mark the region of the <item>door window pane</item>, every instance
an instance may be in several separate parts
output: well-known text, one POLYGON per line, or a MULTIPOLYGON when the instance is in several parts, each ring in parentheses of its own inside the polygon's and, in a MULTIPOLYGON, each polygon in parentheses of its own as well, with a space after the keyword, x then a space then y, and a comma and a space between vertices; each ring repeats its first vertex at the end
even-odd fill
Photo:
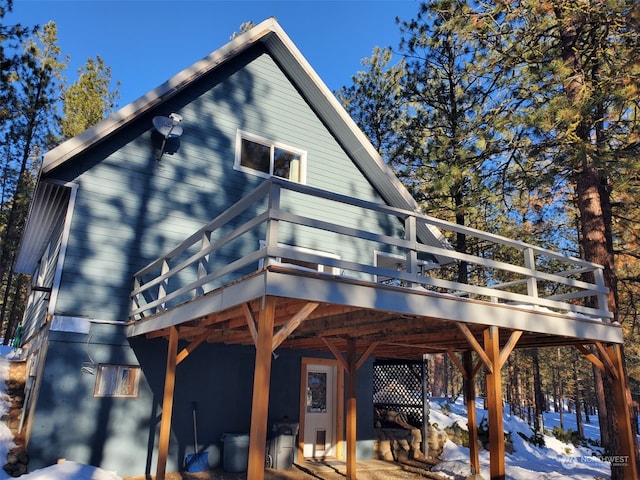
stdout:
POLYGON ((322 372, 308 372, 307 379, 307 412, 312 413, 327 413, 327 374, 322 372))

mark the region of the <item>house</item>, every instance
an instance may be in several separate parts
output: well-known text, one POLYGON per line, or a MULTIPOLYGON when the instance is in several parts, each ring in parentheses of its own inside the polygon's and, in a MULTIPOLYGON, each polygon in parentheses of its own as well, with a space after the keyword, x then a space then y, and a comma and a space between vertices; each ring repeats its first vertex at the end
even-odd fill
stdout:
MULTIPOLYGON (((618 346, 622 343, 621 327, 611 323, 600 266, 506 238, 458 226, 424 215, 275 20, 269 18, 98 124, 45 154, 15 270, 32 275, 32 287, 23 323, 23 348, 30 364, 25 424, 32 469, 66 458, 116 471, 123 476, 155 473, 162 480, 167 469, 178 470, 193 449, 193 406, 197 407, 198 448, 206 450, 235 435, 248 437, 248 478, 262 479, 270 427, 280 421, 298 424, 296 459, 335 458, 347 461, 348 478, 355 479, 355 459, 373 458, 372 366, 375 359, 420 359, 427 353, 448 352, 468 380, 485 367, 491 432, 502 431, 500 368, 514 348, 575 345, 615 381, 625 452, 633 455, 629 417, 624 417, 624 383, 618 346), (458 231, 497 247, 492 260, 453 251, 445 238, 458 231), (450 271, 462 261, 487 271, 479 282, 457 283, 450 271), (602 359, 590 354, 589 345, 597 346, 602 359), (508 249, 509 261, 496 256, 508 249)), ((504 477, 503 435, 491 437, 491 477, 504 477)), ((477 452, 472 448, 470 462, 477 472, 477 452)), ((468 398, 474 398, 473 382, 467 382, 468 398)), ((478 434, 470 417, 470 436, 478 434)))

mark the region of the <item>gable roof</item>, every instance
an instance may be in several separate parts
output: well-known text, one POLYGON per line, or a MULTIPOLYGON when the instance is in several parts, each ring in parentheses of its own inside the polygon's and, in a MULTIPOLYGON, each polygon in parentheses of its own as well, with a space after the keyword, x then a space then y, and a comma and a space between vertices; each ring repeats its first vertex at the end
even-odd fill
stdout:
MULTIPOLYGON (((271 17, 233 39, 222 47, 177 74, 158 87, 117 111, 107 118, 74 137, 62 143, 44 155, 41 170, 41 177, 46 178, 48 174, 79 154, 107 139, 143 114, 166 101, 196 81, 236 56, 255 45, 261 44, 293 82, 327 127, 371 183, 390 205, 414 211, 418 209, 418 205, 405 187, 386 164, 365 135, 335 97, 273 17, 271 17)), ((37 187, 16 264, 16 271, 28 273, 39 248, 43 248, 47 238, 42 238, 48 230, 41 225, 37 227, 32 220, 32 213, 45 205, 48 199, 42 188, 37 187)), ((419 233, 425 243, 442 247, 446 242, 436 228, 419 227, 419 233)))

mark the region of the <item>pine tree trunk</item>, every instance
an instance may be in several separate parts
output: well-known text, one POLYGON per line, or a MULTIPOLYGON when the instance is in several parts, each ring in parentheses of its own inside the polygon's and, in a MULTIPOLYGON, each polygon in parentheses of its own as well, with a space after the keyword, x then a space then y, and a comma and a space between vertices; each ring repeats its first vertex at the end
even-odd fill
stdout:
POLYGON ((437 397, 441 397, 445 395, 446 391, 444 381, 446 366, 445 358, 444 354, 434 354, 432 358, 433 358, 433 395, 437 397))
POLYGON ((542 385, 540 373, 539 359, 538 350, 536 349, 532 351, 534 382, 534 430, 542 434, 544 427, 543 419, 544 405, 544 395, 542 389, 542 385))
POLYGON ((510 408, 510 416, 514 416, 516 414, 515 395, 514 381, 515 373, 514 363, 510 355, 507 361, 507 372, 508 372, 506 388, 506 400, 510 408))
POLYGON ((580 384, 580 380, 578 372, 578 362, 577 353, 574 353, 573 371, 574 389, 576 424, 577 432, 580 439, 584 438, 584 427, 581 408, 582 400, 581 395, 580 384))
MULTIPOLYGON (((618 297, 613 250, 611 199, 606 176, 599 171, 587 147, 591 145, 591 130, 596 127, 588 123, 586 117, 577 125, 575 133, 578 140, 574 149, 575 155, 573 179, 575 186, 580 222, 581 244, 585 259, 604 266, 604 284, 609 288, 608 307, 613 314, 613 321, 618 320, 618 297)), ((586 81, 586 75, 580 52, 575 46, 581 29, 585 26, 586 16, 566 15, 562 8, 557 8, 556 13, 560 26, 560 39, 562 51, 562 58, 572 72, 564 86, 567 97, 572 104, 578 104, 583 98, 586 81)), ((609 452, 615 454, 620 452, 620 446, 618 426, 614 414, 613 395, 605 395, 607 418, 608 441, 605 447, 609 452)), ((611 480, 621 480, 624 473, 622 467, 612 466, 611 480)), ((604 391, 614 391, 610 377, 602 376, 604 391)))
MULTIPOLYGON (((610 444, 609 426, 607 420, 608 417, 607 404, 605 397, 605 388, 604 388, 602 372, 596 367, 592 366, 594 385, 594 394, 597 407, 597 411, 600 434, 600 441, 601 445, 606 446, 610 444)), ((594 355, 598 355, 598 352, 594 345, 589 348, 594 355)))

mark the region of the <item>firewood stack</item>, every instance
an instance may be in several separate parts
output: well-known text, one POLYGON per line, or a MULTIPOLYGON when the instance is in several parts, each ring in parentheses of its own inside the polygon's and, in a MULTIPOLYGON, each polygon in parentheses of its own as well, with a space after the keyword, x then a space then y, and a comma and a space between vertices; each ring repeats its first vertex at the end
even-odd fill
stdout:
POLYGON ((11 477, 18 477, 26 473, 27 473, 28 467, 29 455, 24 451, 18 451, 16 452, 10 452, 7 456, 7 463, 3 466, 3 470, 11 477))

